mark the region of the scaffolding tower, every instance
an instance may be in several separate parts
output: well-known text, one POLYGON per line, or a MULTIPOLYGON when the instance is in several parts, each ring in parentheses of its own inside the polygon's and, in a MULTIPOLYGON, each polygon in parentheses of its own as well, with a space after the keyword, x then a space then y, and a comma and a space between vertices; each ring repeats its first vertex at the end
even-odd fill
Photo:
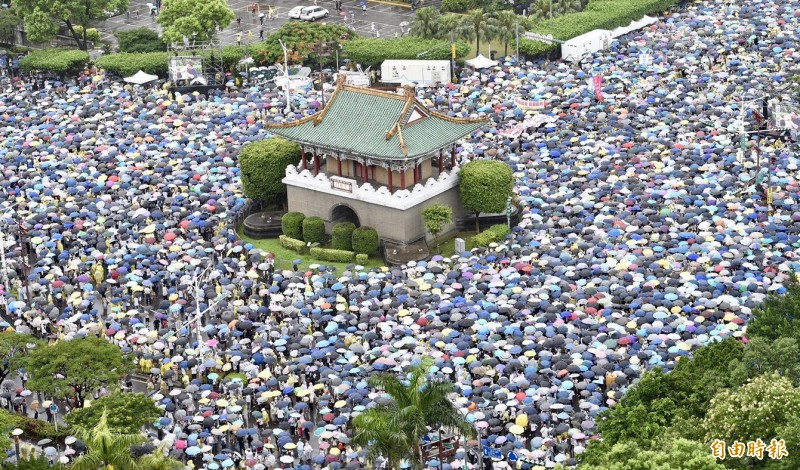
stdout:
POLYGON ((181 43, 175 43, 168 46, 168 60, 170 80, 175 87, 207 86, 225 86, 225 71, 221 43, 213 40, 208 42, 188 41, 181 43))

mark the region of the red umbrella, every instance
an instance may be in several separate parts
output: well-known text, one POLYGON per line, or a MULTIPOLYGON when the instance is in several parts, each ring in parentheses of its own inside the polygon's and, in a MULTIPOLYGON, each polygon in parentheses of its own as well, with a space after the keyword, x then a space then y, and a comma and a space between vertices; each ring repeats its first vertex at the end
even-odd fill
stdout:
POLYGON ((322 419, 329 422, 333 420, 335 417, 336 416, 332 413, 327 413, 323 415, 322 419))

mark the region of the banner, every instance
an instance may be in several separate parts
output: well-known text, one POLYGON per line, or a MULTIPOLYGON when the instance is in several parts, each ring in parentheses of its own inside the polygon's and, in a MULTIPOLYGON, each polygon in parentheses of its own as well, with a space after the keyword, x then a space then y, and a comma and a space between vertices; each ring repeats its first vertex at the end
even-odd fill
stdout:
POLYGON ((550 103, 547 101, 542 100, 534 101, 524 100, 517 97, 514 101, 515 105, 520 108, 524 109, 535 110, 541 110, 549 107, 550 103))
POLYGON ((516 125, 498 132, 498 136, 499 135, 511 138, 517 138, 524 132, 525 128, 521 125, 516 125))
POLYGON ((551 116, 542 114, 538 114, 527 119, 522 122, 522 126, 525 128, 534 127, 538 127, 544 124, 554 122, 559 119, 555 116, 551 116))
POLYGON ((592 77, 594 89, 597 100, 601 102, 603 101, 602 90, 602 76, 600 75, 595 75, 592 77))

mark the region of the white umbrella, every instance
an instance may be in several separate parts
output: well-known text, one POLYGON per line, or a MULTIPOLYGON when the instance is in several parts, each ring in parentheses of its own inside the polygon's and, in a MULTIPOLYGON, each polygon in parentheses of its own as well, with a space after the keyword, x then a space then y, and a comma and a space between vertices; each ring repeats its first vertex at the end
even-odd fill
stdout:
POLYGON ((137 73, 130 77, 124 78, 125 82, 134 84, 141 85, 157 80, 159 76, 151 75, 146 73, 141 70, 140 69, 137 73))

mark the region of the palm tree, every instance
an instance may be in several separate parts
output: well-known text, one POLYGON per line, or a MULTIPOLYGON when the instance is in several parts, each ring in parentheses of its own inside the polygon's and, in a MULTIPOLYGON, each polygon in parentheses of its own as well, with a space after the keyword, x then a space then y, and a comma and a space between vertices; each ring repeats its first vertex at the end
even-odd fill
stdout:
POLYGON ((516 40, 517 26, 518 25, 520 35, 531 28, 532 21, 522 16, 517 15, 511 10, 501 10, 494 15, 497 22, 498 36, 503 42, 504 46, 504 56, 508 56, 508 43, 516 40))
POLYGON ((411 35, 420 37, 426 39, 433 39, 437 37, 439 30, 439 23, 441 16, 438 10, 432 7, 425 7, 416 11, 415 18, 411 21, 410 33, 411 35))
POLYGON ((538 0, 531 4, 530 11, 530 16, 537 20, 547 19, 551 17, 552 7, 551 0, 538 0))
POLYGON ((144 456, 139 459, 142 470, 180 470, 184 468, 183 462, 168 457, 168 450, 166 445, 163 444, 150 454, 144 456))
POLYGON ((475 9, 468 11, 464 19, 465 24, 468 25, 471 31, 470 37, 476 39, 476 51, 480 51, 480 45, 481 39, 489 41, 495 37, 498 32, 496 24, 497 24, 496 20, 487 13, 480 9, 475 9))
POLYGON ((384 373, 373 375, 368 381, 370 385, 383 391, 393 399, 390 404, 381 404, 358 415, 353 421, 354 433, 352 442, 356 445, 369 450, 368 456, 373 463, 377 456, 384 456, 390 469, 397 469, 402 461, 408 461, 418 467, 422 464, 418 446, 422 439, 430 430, 451 432, 471 438, 476 436, 476 431, 464 418, 448 397, 455 389, 453 383, 438 379, 428 380, 428 372, 433 364, 431 357, 425 357, 422 362, 410 370, 408 381, 402 381, 392 374, 384 373))
POLYGON ((145 442, 144 436, 140 434, 121 434, 112 432, 108 424, 107 415, 105 408, 100 419, 96 425, 91 429, 76 427, 76 435, 88 446, 88 452, 77 459, 72 466, 70 470, 97 470, 111 465, 116 470, 142 470, 131 451, 131 446, 145 442))
POLYGON ((439 38, 441 39, 450 40, 450 33, 453 32, 456 39, 464 37, 465 32, 463 27, 465 26, 462 15, 455 13, 449 13, 442 16, 439 21, 439 38))

